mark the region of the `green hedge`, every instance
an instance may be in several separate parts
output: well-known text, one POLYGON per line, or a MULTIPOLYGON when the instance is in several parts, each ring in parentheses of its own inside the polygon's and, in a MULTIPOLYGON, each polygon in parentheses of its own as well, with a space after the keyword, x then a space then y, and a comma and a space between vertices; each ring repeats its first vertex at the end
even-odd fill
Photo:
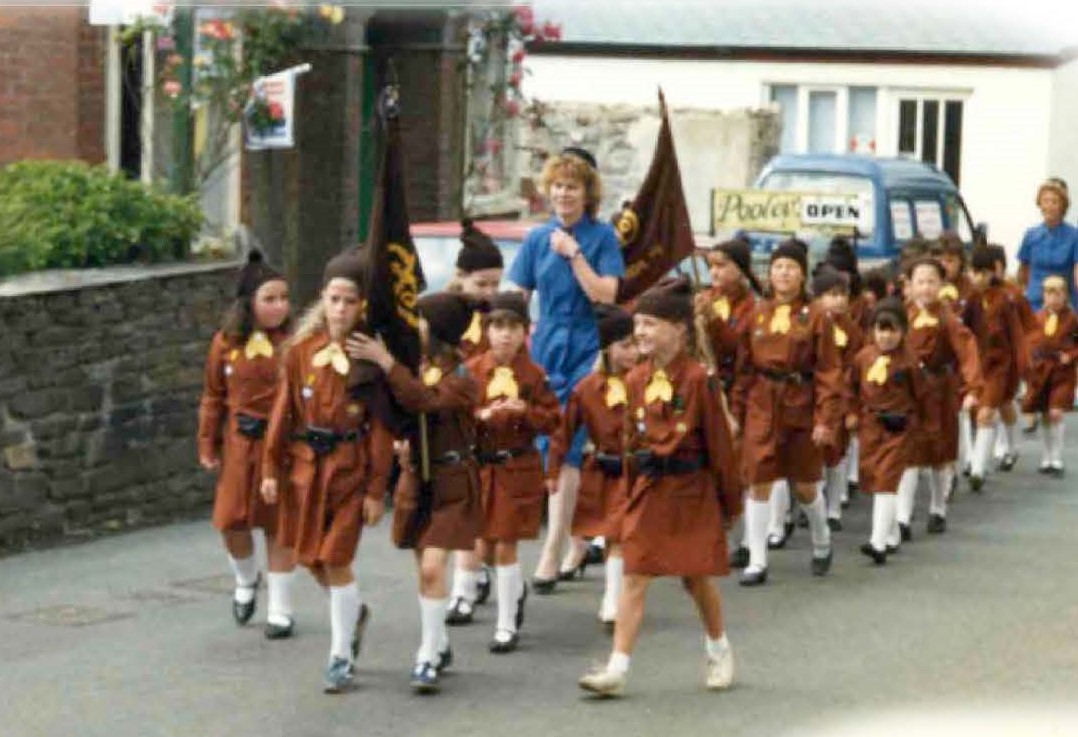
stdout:
POLYGON ((51 268, 81 268, 138 262, 152 262, 185 258, 204 221, 196 198, 170 195, 110 172, 104 167, 69 161, 23 161, 0 168, 0 276, 51 268))

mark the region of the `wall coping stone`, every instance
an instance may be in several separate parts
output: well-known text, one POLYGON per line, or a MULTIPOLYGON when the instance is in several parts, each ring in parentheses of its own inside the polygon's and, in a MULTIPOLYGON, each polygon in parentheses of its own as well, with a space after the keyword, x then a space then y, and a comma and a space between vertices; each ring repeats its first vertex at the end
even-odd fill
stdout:
POLYGON ((242 260, 233 258, 224 261, 202 262, 186 262, 144 265, 130 265, 85 269, 56 269, 17 275, 10 277, 0 277, 0 299, 65 292, 150 279, 189 275, 217 271, 238 269, 243 264, 242 260))

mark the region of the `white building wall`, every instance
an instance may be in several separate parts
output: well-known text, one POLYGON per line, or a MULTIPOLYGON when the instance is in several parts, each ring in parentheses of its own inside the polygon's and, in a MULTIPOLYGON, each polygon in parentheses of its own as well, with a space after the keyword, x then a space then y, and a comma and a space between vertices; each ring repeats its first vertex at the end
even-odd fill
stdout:
MULTIPOLYGON (((1050 131, 1050 143, 1046 173, 1050 176, 1059 176, 1066 180, 1072 192, 1078 192, 1078 58, 1055 69, 1053 81, 1053 112, 1050 131)), ((1073 203, 1067 219, 1072 222, 1078 214, 1078 194, 1072 196, 1073 203)), ((1039 214, 1033 204, 1033 193, 1031 193, 1028 204, 1031 218, 1039 218, 1039 214)))
MULTIPOLYGON (((703 60, 675 60, 537 56, 529 58, 530 75, 526 77, 526 93, 541 100, 586 101, 598 103, 654 104, 660 84, 670 106, 722 109, 752 107, 767 103, 769 85, 780 84, 821 87, 877 86, 877 154, 896 155, 897 146, 898 97, 904 93, 957 95, 964 100, 960 185, 974 222, 988 222, 991 240, 1003 244, 1014 254, 1024 230, 1039 219, 1030 201, 1038 183, 1049 174, 1049 146, 1053 97, 1057 95, 1053 70, 979 66, 946 66, 852 63, 791 63, 703 60)), ((1078 98, 1065 100, 1072 109, 1078 123, 1078 98)), ((1078 70, 1068 68, 1068 79, 1078 82, 1078 70)), ((1072 186, 1078 191, 1078 159, 1072 186)), ((1060 133, 1059 149, 1067 147, 1060 133)))

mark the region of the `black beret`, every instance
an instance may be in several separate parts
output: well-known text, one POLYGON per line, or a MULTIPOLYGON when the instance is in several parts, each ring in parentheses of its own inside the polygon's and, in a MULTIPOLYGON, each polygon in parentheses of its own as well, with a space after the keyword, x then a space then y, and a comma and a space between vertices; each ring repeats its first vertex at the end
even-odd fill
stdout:
POLYGON ((849 288, 849 276, 828 263, 824 261, 815 271, 812 281, 812 293, 818 297, 836 288, 841 287, 848 292, 849 288))
POLYGON ((624 339, 631 335, 633 328, 632 316, 618 306, 601 303, 594 306, 594 310, 600 343, 600 349, 604 350, 614 343, 624 339))
POLYGON ((508 318, 526 325, 530 324, 530 318, 528 310, 528 305, 523 296, 520 292, 510 291, 512 292, 500 292, 496 294, 489 300, 491 321, 508 318))
POLYGON ((889 297, 879 301, 874 310, 872 323, 874 327, 882 322, 888 322, 899 327, 905 333, 908 329, 908 320, 906 310, 902 301, 895 297, 889 297))
POLYGON ((462 232, 460 238, 462 245, 456 260, 456 268, 462 272, 469 273, 489 269, 504 269, 504 260, 501 251, 490 237, 475 226, 473 220, 465 218, 462 222, 462 232))
POLYGON ((253 249, 248 253, 247 262, 240 270, 237 278, 236 293, 236 299, 251 299, 260 287, 267 282, 277 280, 283 280, 284 276, 269 265, 265 260, 261 250, 253 249))
POLYGON ((736 237, 718 244, 711 250, 721 252, 735 264, 749 282, 753 291, 759 293, 761 289, 758 281, 752 270, 751 259, 751 244, 743 238, 736 237))
POLYGON ((572 155, 584 161, 594 169, 598 169, 597 161, 594 155, 590 152, 583 148, 575 146, 570 146, 562 149, 561 154, 564 155, 572 155))
POLYGON ((979 246, 973 250, 971 260, 971 267, 973 271, 995 271, 996 261, 996 255, 990 247, 984 246, 979 246))
POLYGON ((808 246, 802 241, 791 238, 781 243, 773 249, 770 258, 770 262, 773 263, 780 258, 786 258, 795 261, 800 267, 804 275, 808 276, 808 246))

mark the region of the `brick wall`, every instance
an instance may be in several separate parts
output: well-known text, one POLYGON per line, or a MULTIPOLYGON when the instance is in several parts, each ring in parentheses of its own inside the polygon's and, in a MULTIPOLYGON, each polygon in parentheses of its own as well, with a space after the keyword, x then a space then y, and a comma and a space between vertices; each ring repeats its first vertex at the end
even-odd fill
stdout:
POLYGON ((0 117, 0 164, 25 158, 81 158, 98 163, 104 159, 104 74, 105 30, 87 25, 87 9, 77 7, 9 7, 0 7, 0 117))
POLYGON ((233 287, 235 265, 104 268, 73 277, 77 281, 96 277, 104 283, 44 292, 34 282, 56 278, 48 273, 0 281, 0 465, 0 553, 207 514, 213 495, 213 478, 197 468, 195 439, 205 353, 233 287), (109 274, 122 274, 124 278, 108 281, 109 274))

